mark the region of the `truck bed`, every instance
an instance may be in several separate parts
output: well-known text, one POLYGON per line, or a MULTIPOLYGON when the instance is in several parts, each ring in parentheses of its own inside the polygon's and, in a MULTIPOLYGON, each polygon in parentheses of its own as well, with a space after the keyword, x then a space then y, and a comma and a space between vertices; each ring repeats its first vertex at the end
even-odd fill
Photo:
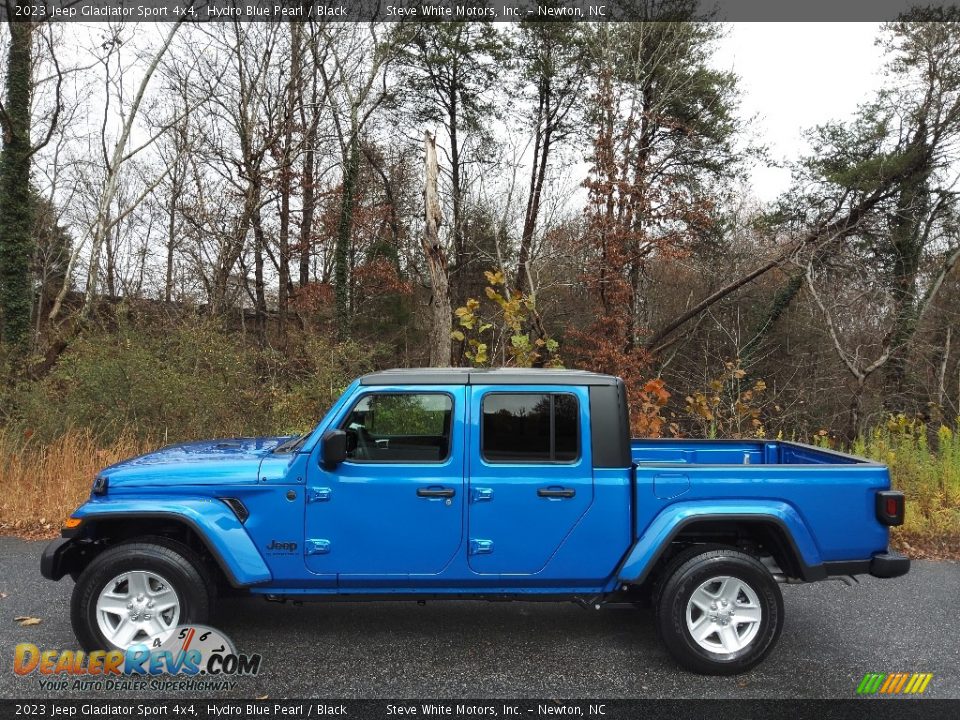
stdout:
POLYGON ((631 456, 634 463, 641 464, 661 463, 695 465, 835 465, 874 464, 867 460, 827 449, 799 443, 775 440, 642 439, 634 437, 631 441, 631 456))
POLYGON ((873 553, 886 552, 888 529, 877 521, 875 508, 876 492, 890 488, 889 472, 884 465, 831 450, 785 441, 761 440, 632 439, 630 452, 634 463, 636 533, 642 542, 661 542, 670 518, 677 523, 688 513, 700 512, 709 505, 717 515, 747 513, 763 503, 790 528, 800 549, 809 565, 871 557, 873 553))

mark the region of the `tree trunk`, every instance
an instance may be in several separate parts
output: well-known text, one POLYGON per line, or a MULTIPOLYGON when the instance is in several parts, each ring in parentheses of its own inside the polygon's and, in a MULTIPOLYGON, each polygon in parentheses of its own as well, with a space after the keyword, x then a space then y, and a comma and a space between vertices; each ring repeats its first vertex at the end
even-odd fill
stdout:
MULTIPOLYGON (((454 253, 452 275, 452 296, 458 306, 465 302, 465 290, 466 256, 463 233, 461 173, 458 127, 458 88, 455 83, 451 88, 450 99, 450 111, 448 119, 448 130, 451 146, 451 190, 453 218, 452 223, 453 249, 454 253)), ((456 67, 451 73, 456 77, 456 67)))
POLYGON ((545 174, 551 147, 551 136, 552 132, 549 103, 549 86, 541 89, 538 110, 538 123, 535 131, 533 161, 531 172, 529 191, 518 257, 518 265, 514 287, 517 292, 523 292, 527 285, 534 233, 539 213, 545 174))
POLYGON ((118 225, 105 235, 103 244, 106 258, 105 277, 107 294, 111 299, 117 297, 116 259, 117 245, 119 241, 119 232, 120 226, 118 225))
MULTIPOLYGON (((175 197, 171 197, 168 202, 167 231, 166 256, 166 264, 164 294, 164 302, 168 304, 172 302, 173 288, 174 262, 174 256, 176 241, 176 201, 175 197)), ((174 183, 174 187, 178 187, 178 183, 174 183)))
POLYGON ((281 166, 280 205, 280 222, 278 236, 279 251, 278 266, 278 312, 279 328, 281 335, 285 332, 285 328, 289 291, 291 286, 289 265, 290 205, 293 144, 293 126, 295 107, 299 94, 300 60, 300 24, 292 21, 289 23, 291 40, 290 76, 287 87, 287 105, 284 118, 283 160, 281 166))
POLYGON ((804 276, 802 272, 797 272, 794 276, 789 276, 786 282, 779 288, 762 320, 756 326, 749 340, 740 350, 740 357, 743 366, 749 366, 754 354, 760 347, 766 337, 775 326, 782 314, 789 308, 793 301, 799 294, 803 284, 804 276))
POLYGON ((451 321, 452 315, 447 272, 447 260, 439 238, 439 229, 442 219, 437 189, 438 168, 435 139, 429 132, 425 132, 425 224, 422 242, 432 282, 432 319, 429 339, 430 365, 434 367, 443 367, 450 363, 452 346, 451 333, 451 321))
POLYGON ((862 417, 862 403, 866 378, 858 378, 856 386, 850 401, 848 421, 848 425, 845 438, 848 443, 854 442, 861 433, 862 417))
POLYGON ((302 177, 302 218, 300 230, 299 284, 302 289, 310 282, 310 261, 312 242, 312 229, 315 206, 315 191, 314 184, 315 162, 315 150, 317 122, 315 116, 312 121, 306 140, 306 150, 304 154, 302 177))
POLYGON ((360 155, 359 129, 355 120, 351 124, 351 131, 344 172, 341 203, 341 209, 337 232, 334 257, 335 307, 335 319, 337 338, 342 341, 347 339, 350 334, 349 279, 350 250, 356 181, 359 173, 360 155))
POLYGON ((267 311, 265 295, 264 262, 265 239, 260 212, 258 209, 252 219, 255 243, 255 305, 257 338, 261 346, 266 345, 266 315, 267 311))
POLYGON ((890 337, 891 354, 884 375, 884 407, 890 412, 911 412, 907 386, 908 374, 909 347, 917 328, 919 307, 916 292, 916 283, 920 267, 923 245, 921 237, 925 214, 929 209, 929 198, 926 180, 928 172, 924 167, 915 177, 904 180, 897 201, 897 207, 892 229, 892 241, 894 252, 892 297, 894 301, 894 322, 890 337))
POLYGON ((947 326, 942 356, 941 362, 938 374, 937 395, 937 406, 942 410, 946 397, 946 373, 949 361, 952 331, 952 326, 947 326))
POLYGON ((30 191, 31 150, 30 139, 30 109, 32 82, 32 23, 11 21, 8 25, 10 36, 6 81, 2 155, 0 159, 0 310, 3 339, 13 344, 22 344, 29 335, 32 300, 30 262, 33 255, 34 208, 30 191))

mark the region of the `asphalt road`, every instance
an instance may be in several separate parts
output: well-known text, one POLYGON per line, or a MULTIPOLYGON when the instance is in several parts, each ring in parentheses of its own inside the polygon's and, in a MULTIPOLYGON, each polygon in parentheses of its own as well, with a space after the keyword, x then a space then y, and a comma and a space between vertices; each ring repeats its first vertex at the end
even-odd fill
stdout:
MULTIPOLYGON (((568 603, 405 602, 280 605, 249 598, 223 600, 213 624, 233 639, 241 652, 263 654, 263 666, 257 678, 239 678, 230 697, 429 698, 567 697, 576 698, 851 698, 865 672, 933 672, 926 697, 960 699, 960 563, 916 562, 908 577, 882 581, 867 577, 853 588, 834 581, 783 587, 787 621, 778 645, 765 662, 748 674, 731 678, 701 677, 678 669, 656 639, 651 612, 623 605, 590 612, 568 603)), ((41 578, 37 569, 43 544, 0 537, 0 609, 0 698, 67 697, 71 693, 42 691, 35 676, 17 677, 11 670, 15 644, 29 641, 44 649, 76 648, 69 622, 70 579, 52 583, 41 578), (38 626, 18 627, 13 618, 24 615, 42 618, 38 626)))

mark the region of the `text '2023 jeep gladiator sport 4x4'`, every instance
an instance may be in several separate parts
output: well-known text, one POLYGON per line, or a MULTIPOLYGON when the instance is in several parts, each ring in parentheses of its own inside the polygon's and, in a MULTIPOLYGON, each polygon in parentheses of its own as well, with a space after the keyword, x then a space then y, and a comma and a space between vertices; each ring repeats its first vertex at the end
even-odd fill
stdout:
POLYGON ((681 664, 697 672, 727 674, 751 668, 773 648, 785 620, 779 582, 815 580, 864 573, 887 579, 908 573, 909 560, 888 550, 889 527, 903 522, 904 496, 891 490, 886 467, 839 453, 795 443, 763 440, 630 440, 626 391, 620 378, 581 371, 428 369, 380 371, 355 380, 312 432, 298 438, 237 439, 179 444, 111 466, 96 476, 89 500, 76 510, 42 556, 41 571, 50 580, 73 576, 72 623, 79 641, 87 649, 122 649, 168 636, 180 624, 207 622, 218 584, 275 599, 403 599, 448 598, 574 600, 588 606, 652 597, 661 640, 681 664))

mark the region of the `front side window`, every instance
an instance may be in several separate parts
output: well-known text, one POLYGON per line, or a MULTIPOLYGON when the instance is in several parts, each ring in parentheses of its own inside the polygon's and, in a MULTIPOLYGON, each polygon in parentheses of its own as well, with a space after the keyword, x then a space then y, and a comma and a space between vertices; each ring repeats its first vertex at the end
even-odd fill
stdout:
POLYGON ((348 459, 360 462, 442 462, 449 456, 453 402, 451 396, 441 393, 405 394, 383 394, 367 394, 354 406, 341 428, 347 432, 348 459))
POLYGON ((569 393, 492 393, 484 396, 482 403, 481 451, 483 458, 489 462, 574 462, 579 456, 579 414, 577 398, 569 393))

